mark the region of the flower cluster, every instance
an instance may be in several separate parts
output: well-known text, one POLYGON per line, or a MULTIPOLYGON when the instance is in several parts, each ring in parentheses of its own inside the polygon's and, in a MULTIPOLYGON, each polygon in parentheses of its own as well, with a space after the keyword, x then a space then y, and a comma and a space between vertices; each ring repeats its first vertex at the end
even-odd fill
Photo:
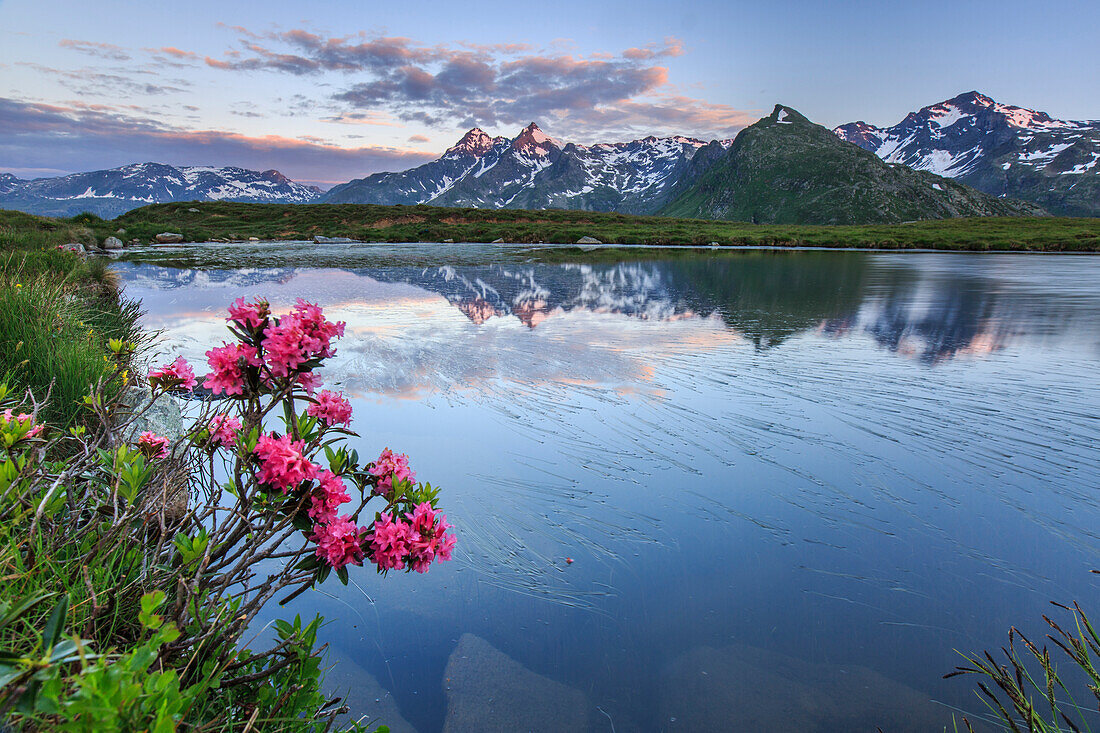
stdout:
POLYGON ((240 343, 232 344, 226 343, 221 347, 217 347, 206 352, 208 363, 212 370, 205 378, 204 385, 216 395, 224 392, 226 396, 244 394, 246 370, 250 367, 259 367, 261 362, 255 347, 240 343))
POLYGON ((0 417, 0 430, 9 431, 15 434, 7 437, 12 442, 27 438, 32 438, 40 434, 45 426, 39 424, 35 424, 33 415, 26 413, 15 414, 12 409, 5 409, 0 417))
POLYGON ((351 424, 352 410, 350 402, 340 393, 324 390, 317 396, 315 404, 310 405, 307 409, 308 414, 317 418, 324 424, 329 427, 339 424, 347 426, 351 424))
POLYGON ((343 322, 334 323, 327 320, 319 306, 307 302, 299 298, 292 312, 264 329, 263 345, 266 365, 273 377, 286 377, 310 361, 327 358, 336 354, 331 340, 344 334, 345 326, 343 322))
MULTIPOLYGON (((341 392, 322 390, 322 380, 314 371, 335 352, 334 340, 343 336, 346 324, 327 320, 320 306, 298 299, 289 314, 274 316, 267 300, 238 298, 229 308, 228 325, 236 339, 205 352, 211 370, 202 383, 216 395, 239 396, 235 414, 213 414, 195 442, 204 449, 237 448, 235 459, 245 461, 243 468, 252 475, 252 485, 267 495, 258 505, 286 514, 313 544, 318 581, 335 569, 346 582, 346 566, 361 565, 368 558, 381 570, 406 569, 424 573, 435 560, 449 560, 456 540, 444 515, 434 508, 437 492, 429 485, 417 485, 407 456, 387 449, 363 471, 352 452, 331 449, 326 430, 351 426, 352 405, 341 392), (370 525, 361 528, 355 521, 363 507, 343 514, 340 509, 351 501, 352 483, 366 503, 379 494, 389 503, 370 525), (285 402, 286 435, 265 431, 265 416, 273 414, 274 401, 285 402), (309 402, 304 413, 317 420, 304 420, 294 408, 296 398, 309 402), (328 457, 327 467, 314 462, 322 448, 328 457), (302 524, 301 511, 309 521, 302 524)), ((159 386, 193 388, 195 380, 190 367, 182 358, 150 372, 150 381, 159 386)), ((138 444, 152 455, 167 455, 167 439, 144 433, 138 444)))
POLYGON ((387 496, 392 492, 395 481, 399 483, 404 481, 413 482, 415 478, 415 473, 409 469, 408 456, 404 454, 394 454, 387 446, 369 468, 369 473, 378 477, 375 492, 387 496))
POLYGON ((368 535, 372 559, 381 570, 402 569, 407 565, 416 572, 425 573, 435 558, 441 561, 450 560, 456 540, 455 536, 446 531, 452 527, 446 522, 446 516, 431 507, 427 501, 416 506, 413 512, 406 513, 404 518, 381 512, 368 535))
POLYGON ((335 354, 333 340, 344 335, 345 323, 328 321, 319 306, 299 298, 291 312, 281 317, 274 317, 266 300, 248 302, 239 297, 229 308, 230 329, 239 337, 239 342, 212 349, 205 353, 211 370, 203 384, 217 394, 250 396, 258 390, 265 392, 296 386, 312 396, 323 382, 312 371, 322 360, 335 354))
POLYGON ((312 538, 317 544, 316 555, 337 571, 349 564, 361 564, 364 558, 363 541, 363 530, 359 527, 345 514, 322 524, 316 525, 312 538))
POLYGON ((235 301, 228 308, 229 316, 226 320, 237 324, 245 329, 257 329, 265 323, 270 313, 269 305, 266 299, 247 304, 242 296, 235 301))
POLYGON ((169 452, 169 438, 161 436, 151 431, 145 431, 140 434, 137 443, 140 450, 147 455, 154 458, 164 458, 168 456, 169 452))
POLYGON ((235 447, 237 432, 241 430, 241 421, 234 417, 219 414, 212 417, 207 428, 208 436, 208 443, 210 447, 235 447))
POLYGON ((254 449, 255 455, 261 459, 260 468, 257 474, 257 479, 260 483, 285 493, 298 486, 304 481, 315 478, 318 468, 303 455, 304 445, 302 441, 294 441, 290 436, 274 437, 270 435, 261 435, 254 449))
POLYGON ((350 501, 345 484, 340 477, 327 470, 321 470, 317 477, 317 485, 311 496, 311 504, 307 512, 309 517, 319 523, 331 522, 336 518, 337 510, 341 505, 350 501))
POLYGON ((193 370, 186 360, 182 357, 178 357, 175 361, 152 370, 148 374, 149 381, 155 387, 159 387, 164 389, 181 388, 189 391, 193 390, 197 383, 193 370))

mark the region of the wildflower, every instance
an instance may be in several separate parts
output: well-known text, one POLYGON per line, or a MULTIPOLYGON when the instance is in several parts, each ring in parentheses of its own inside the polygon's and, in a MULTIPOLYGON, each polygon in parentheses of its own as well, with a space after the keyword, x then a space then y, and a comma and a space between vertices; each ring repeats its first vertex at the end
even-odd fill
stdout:
POLYGON ((316 555, 337 570, 349 564, 361 564, 364 556, 362 545, 362 530, 345 514, 328 522, 316 525, 312 538, 317 544, 316 555))
POLYGON ((316 404, 311 404, 307 409, 307 414, 318 418, 321 422, 330 427, 337 424, 350 425, 352 414, 352 409, 349 401, 340 393, 324 390, 318 395, 316 404))
POLYGON ((302 441, 293 441, 290 436, 275 438, 269 435, 262 435, 253 451, 262 461, 260 469, 257 474, 257 480, 261 483, 280 490, 284 493, 317 475, 317 466, 308 461, 303 454, 304 445, 302 441))
POLYGON ((139 447, 143 453, 155 458, 164 458, 168 456, 169 452, 169 438, 158 435, 151 431, 145 431, 140 434, 137 442, 139 447))
POLYGON ((343 335, 345 327, 343 322, 334 323, 327 320, 319 306, 307 302, 299 298, 293 311, 280 319, 277 323, 264 329, 263 347, 268 368, 274 377, 286 377, 309 360, 325 358, 335 355, 335 350, 331 344, 332 339, 343 335))
POLYGON ((409 563, 413 570, 422 573, 427 572, 432 561, 437 558, 442 561, 451 559, 451 553, 456 540, 453 534, 446 533, 450 526, 446 521, 446 516, 433 509, 429 503, 425 502, 416 506, 413 512, 405 514, 410 524, 410 539, 408 543, 409 563))
POLYGON ((316 389, 320 388, 323 383, 322 378, 313 372, 300 372, 296 379, 297 384, 305 390, 308 395, 312 397, 316 389))
POLYGON ((4 427, 10 427, 14 422, 18 427, 21 430, 27 427, 27 422, 33 425, 27 432, 17 439, 35 437, 44 429, 44 425, 34 425, 34 416, 27 413, 14 414, 12 409, 6 409, 3 414, 4 427))
POLYGON ((232 344, 224 343, 222 347, 218 347, 206 352, 208 363, 213 371, 204 379, 204 387, 211 389, 214 394, 243 395, 244 385, 244 376, 243 369, 248 366, 260 366, 260 360, 254 347, 242 344, 232 344))
POLYGON ((175 387, 180 387, 191 392, 197 383, 193 370, 186 360, 181 356, 171 363, 149 371, 148 377, 150 382, 168 389, 175 387))
POLYGON ((208 426, 209 442, 210 447, 233 447, 236 443, 236 434, 242 427, 239 419, 224 415, 213 415, 208 426))
POLYGON ((408 552, 408 543, 410 539, 411 527, 399 518, 395 519, 388 513, 381 513, 376 520, 371 531, 367 536, 370 543, 372 559, 379 568, 385 570, 404 568, 404 560, 408 552))
POLYGON ((336 516, 338 507, 350 500, 345 484, 341 478, 329 471, 325 470, 317 475, 318 485, 311 498, 311 505, 307 512, 308 516, 316 522, 331 522, 336 516))
POLYGON ((241 296, 228 307, 229 316, 226 320, 235 322, 240 326, 246 329, 255 329, 260 327, 267 319, 270 312, 268 302, 262 299, 247 304, 241 296))
POLYGON ((404 454, 395 454, 387 447, 374 462, 369 469, 369 473, 379 478, 375 490, 378 494, 387 494, 392 491, 394 482, 408 481, 412 483, 415 479, 415 473, 408 468, 408 456, 404 454))

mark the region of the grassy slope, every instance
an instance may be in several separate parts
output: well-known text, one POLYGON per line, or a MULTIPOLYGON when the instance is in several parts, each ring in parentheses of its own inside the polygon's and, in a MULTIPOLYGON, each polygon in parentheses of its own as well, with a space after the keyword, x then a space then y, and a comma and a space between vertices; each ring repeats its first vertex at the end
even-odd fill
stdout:
POLYGON ((84 216, 71 220, 54 220, 18 212, 0 211, 0 381, 7 381, 20 390, 29 388, 40 401, 50 390, 50 399, 43 417, 53 424, 69 425, 83 413, 79 402, 92 384, 111 370, 104 360, 108 338, 135 338, 136 304, 121 302, 104 259, 85 261, 73 254, 57 250, 55 245, 68 242, 93 243, 97 238, 84 216))
POLYGON ((754 225, 746 223, 556 210, 543 211, 460 209, 420 206, 245 204, 216 202, 158 204, 131 211, 110 222, 90 222, 101 239, 120 227, 126 229, 123 239, 151 240, 158 232, 179 232, 189 241, 257 238, 276 240, 308 239, 315 235, 390 242, 445 241, 490 242, 498 238, 517 243, 573 243, 586 234, 607 243, 680 245, 718 243, 724 245, 804 246, 904 249, 1079 251, 1100 251, 1100 220, 1051 218, 980 218, 939 220, 897 225, 754 225))

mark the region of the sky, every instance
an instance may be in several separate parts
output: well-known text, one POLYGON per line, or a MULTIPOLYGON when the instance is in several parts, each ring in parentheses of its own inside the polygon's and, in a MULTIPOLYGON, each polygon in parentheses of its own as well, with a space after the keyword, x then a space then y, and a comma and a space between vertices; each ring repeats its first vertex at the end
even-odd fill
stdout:
POLYGON ((403 170, 436 157, 472 126, 512 138, 532 120, 556 139, 586 144, 679 134, 708 139, 729 138, 782 103, 829 127, 856 120, 891 126, 914 110, 974 89, 1009 104, 1041 110, 1059 119, 1100 119, 1100 59, 1095 52, 1100 2, 985 0, 920 1, 698 0, 694 2, 563 0, 556 2, 375 2, 366 0, 149 2, 0 0, 0 170, 28 179, 151 161, 180 165, 233 165, 260 170, 275 168, 293 179, 326 187, 383 170, 403 170))

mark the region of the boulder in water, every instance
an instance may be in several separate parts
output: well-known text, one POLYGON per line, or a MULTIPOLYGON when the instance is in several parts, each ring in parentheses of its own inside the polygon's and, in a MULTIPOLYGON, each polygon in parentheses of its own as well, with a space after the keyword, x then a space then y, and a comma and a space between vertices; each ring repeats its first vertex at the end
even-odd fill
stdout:
POLYGON ((464 733, 471 730, 486 733, 551 733, 588 730, 589 705, 582 692, 531 671, 474 634, 464 634, 450 657, 445 671, 444 688, 447 699, 447 712, 443 733, 464 733))
POLYGON ((184 239, 183 235, 178 233, 164 232, 156 235, 155 238, 156 242, 164 244, 171 243, 182 243, 184 239))

